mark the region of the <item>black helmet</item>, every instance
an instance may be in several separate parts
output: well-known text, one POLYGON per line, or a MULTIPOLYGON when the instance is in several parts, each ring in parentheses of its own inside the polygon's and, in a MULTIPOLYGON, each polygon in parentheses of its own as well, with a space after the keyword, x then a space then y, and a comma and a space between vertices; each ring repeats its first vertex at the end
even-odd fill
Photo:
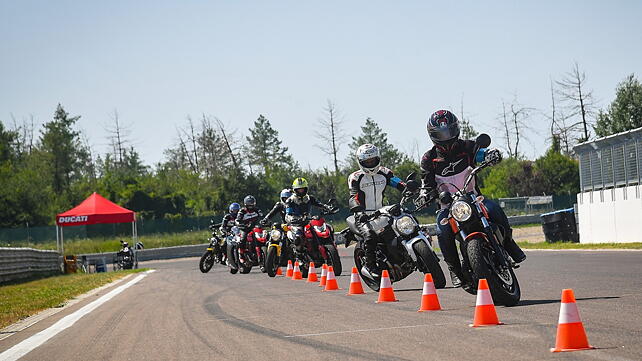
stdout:
POLYGON ((435 145, 444 147, 451 145, 459 139, 460 129, 458 119, 453 113, 447 110, 438 110, 431 115, 428 122, 427 127, 428 134, 435 145))
POLYGON ((248 208, 253 208, 256 204, 256 200, 254 196, 250 195, 249 195, 245 197, 243 201, 245 207, 248 208))

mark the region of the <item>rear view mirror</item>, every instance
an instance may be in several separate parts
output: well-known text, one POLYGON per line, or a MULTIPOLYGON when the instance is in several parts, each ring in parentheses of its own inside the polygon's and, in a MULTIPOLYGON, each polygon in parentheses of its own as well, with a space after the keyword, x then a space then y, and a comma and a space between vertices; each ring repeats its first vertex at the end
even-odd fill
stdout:
POLYGON ((482 148, 486 148, 491 144, 491 140, 489 135, 485 134, 481 134, 476 138, 475 142, 477 150, 478 149, 482 148))

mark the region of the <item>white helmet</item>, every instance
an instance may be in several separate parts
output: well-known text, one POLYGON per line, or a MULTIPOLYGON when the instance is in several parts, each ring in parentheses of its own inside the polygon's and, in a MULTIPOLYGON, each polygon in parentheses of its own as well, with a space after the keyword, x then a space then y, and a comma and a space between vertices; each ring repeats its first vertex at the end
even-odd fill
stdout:
POLYGON ((380 154, 378 149, 375 145, 371 144, 363 144, 357 149, 356 154, 357 159, 359 166, 364 173, 372 174, 376 173, 380 167, 380 154))

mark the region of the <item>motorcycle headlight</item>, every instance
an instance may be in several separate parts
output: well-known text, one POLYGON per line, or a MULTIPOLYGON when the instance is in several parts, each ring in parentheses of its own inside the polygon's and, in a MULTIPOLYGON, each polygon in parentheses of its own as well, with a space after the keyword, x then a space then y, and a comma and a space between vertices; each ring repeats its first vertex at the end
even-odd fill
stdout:
POLYGON ((452 205, 451 209, 451 213, 454 218, 459 222, 463 222, 468 220, 471 216, 472 210, 471 206, 467 203, 463 201, 457 201, 452 205))
POLYGON ((321 225, 323 226, 314 226, 314 228, 317 232, 321 233, 325 232, 327 228, 326 224, 321 225))
POLYGON ((409 235, 415 232, 416 228, 416 222, 409 216, 403 216, 397 220, 395 224, 397 229, 401 234, 405 235, 409 235))
POLYGON ((276 230, 272 230, 270 234, 271 239, 275 241, 279 240, 281 237, 281 233, 280 231, 275 229, 276 230))

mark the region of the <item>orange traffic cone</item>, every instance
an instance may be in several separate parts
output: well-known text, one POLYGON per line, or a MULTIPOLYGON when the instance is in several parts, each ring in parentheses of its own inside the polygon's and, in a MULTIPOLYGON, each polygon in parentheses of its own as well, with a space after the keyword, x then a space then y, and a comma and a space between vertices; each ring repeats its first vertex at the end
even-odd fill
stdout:
POLYGON ((298 261, 295 261, 294 265, 293 274, 291 279, 294 280, 302 280, 302 274, 300 270, 298 261))
POLYGON ((327 274, 328 268, 326 264, 323 264, 322 266, 322 270, 320 280, 319 287, 324 287, 326 286, 327 278, 327 274))
POLYGON ((334 266, 329 266, 327 270, 327 278, 326 285, 324 291, 328 291, 339 290, 333 267, 334 266))
POLYGON ((391 282, 389 276, 388 270, 383 270, 381 280, 378 301, 377 299, 376 303, 389 302, 394 302, 399 301, 395 297, 391 282))
POLYGON ((286 277, 291 278, 293 275, 293 270, 292 261, 290 260, 288 260, 288 262, 286 270, 286 277))
POLYGON ((580 318, 573 290, 571 289, 563 289, 561 303, 556 340, 556 346, 549 351, 554 352, 558 352, 594 349, 595 347, 589 345, 583 325, 580 318))
POLYGON ((422 296, 420 308, 417 312, 430 311, 441 310, 440 302, 439 301, 434 284, 432 276, 429 272, 425 276, 424 280, 422 296))
POLYGON ((469 325, 472 327, 499 325, 504 323, 499 322, 488 284, 486 279, 479 279, 478 288, 476 301, 476 305, 473 324, 469 325))
POLYGON ((283 274, 282 267, 278 266, 280 267, 277 267, 276 276, 283 276, 283 274))
POLYGON ((308 273, 307 281, 305 282, 310 283, 314 283, 319 281, 318 277, 317 276, 315 267, 314 262, 310 262, 308 273))
POLYGON ((363 294, 365 293, 363 289, 362 283, 356 267, 352 267, 351 278, 351 280, 348 295, 354 295, 363 294))

